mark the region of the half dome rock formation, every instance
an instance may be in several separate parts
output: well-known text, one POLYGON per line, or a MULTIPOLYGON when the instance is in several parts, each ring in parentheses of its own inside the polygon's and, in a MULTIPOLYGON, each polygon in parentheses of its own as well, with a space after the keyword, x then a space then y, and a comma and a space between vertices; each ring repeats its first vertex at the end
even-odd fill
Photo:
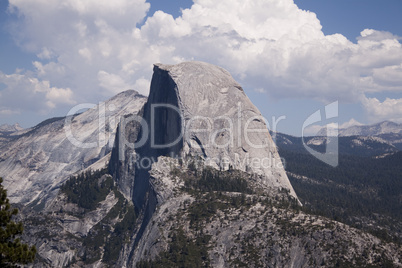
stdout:
POLYGON ((277 151, 261 114, 248 98, 239 84, 223 69, 203 62, 186 62, 175 65, 155 64, 148 100, 134 91, 123 92, 108 101, 82 113, 64 118, 51 119, 24 133, 0 148, 0 173, 7 174, 6 180, 13 202, 19 202, 22 207, 20 215, 26 226, 22 240, 36 245, 39 257, 32 267, 176 267, 233 267, 237 266, 258 267, 307 267, 320 265, 326 267, 343 266, 354 267, 360 264, 400 264, 400 244, 386 243, 373 236, 338 222, 305 213, 297 204, 298 199, 288 179, 277 151), (69 125, 74 142, 65 135, 69 125), (85 146, 73 145, 80 142, 85 146))
MULTIPOLYGON (((142 127, 137 141, 138 147, 137 151, 141 159, 145 157, 155 160, 160 156, 168 156, 179 157, 188 161, 192 159, 201 159, 205 164, 221 170, 235 169, 255 174, 260 178, 261 188, 287 189, 293 197, 297 197, 289 181, 274 143, 270 135, 263 117, 259 111, 248 98, 241 87, 225 69, 202 62, 185 62, 175 65, 155 64, 149 97, 144 109, 143 116, 147 127, 142 127)), ((134 202, 138 207, 142 207, 146 190, 149 184, 149 179, 143 171, 148 172, 150 166, 136 170, 133 195, 134 202)))

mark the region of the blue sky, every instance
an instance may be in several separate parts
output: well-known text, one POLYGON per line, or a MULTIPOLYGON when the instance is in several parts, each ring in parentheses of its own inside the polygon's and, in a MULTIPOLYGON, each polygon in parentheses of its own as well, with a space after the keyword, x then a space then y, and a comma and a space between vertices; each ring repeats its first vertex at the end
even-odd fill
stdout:
POLYGON ((366 124, 387 120, 402 122, 402 17, 402 0, 377 1, 371 0, 281 0, 224 0, 215 3, 209 0, 147 1, 143 0, 81 1, 64 0, 60 2, 35 0, 29 1, 11 0, 0 2, 0 125, 4 123, 12 124, 18 122, 24 127, 30 127, 47 118, 65 115, 75 105, 82 103, 96 103, 106 99, 121 91, 131 88, 147 94, 152 72, 152 62, 175 63, 186 60, 200 60, 219 65, 228 70, 243 87, 250 98, 266 118, 270 126, 278 131, 301 136, 303 123, 312 113, 335 101, 339 101, 339 117, 310 127, 307 132, 312 133, 326 123, 337 122, 341 124, 357 121, 366 124))

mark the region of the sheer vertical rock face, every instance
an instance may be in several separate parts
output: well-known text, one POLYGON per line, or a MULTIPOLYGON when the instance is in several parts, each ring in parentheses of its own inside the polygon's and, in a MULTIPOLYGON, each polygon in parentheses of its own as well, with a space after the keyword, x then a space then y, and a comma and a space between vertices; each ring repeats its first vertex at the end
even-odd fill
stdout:
MULTIPOLYGON (((155 160, 158 156, 167 155, 180 156, 188 160, 200 157, 208 165, 224 170, 231 168, 242 170, 260 175, 262 185, 271 187, 288 189, 293 196, 297 198, 284 170, 280 157, 261 114, 248 98, 241 87, 226 70, 213 65, 201 62, 185 62, 177 65, 155 64, 150 93, 148 100, 144 108, 144 118, 148 125, 148 129, 141 131, 140 139, 148 137, 146 144, 137 150, 141 157, 150 157, 155 160)), ((137 172, 133 198, 136 205, 143 206, 144 191, 149 184, 149 178, 143 173, 137 172)))
POLYGON ((122 117, 117 127, 115 141, 108 167, 109 172, 115 180, 119 189, 126 199, 131 200, 132 198, 134 186, 135 171, 137 155, 134 145, 138 137, 139 132, 141 128, 141 124, 142 108, 137 114, 133 114, 122 117))
MULTIPOLYGON (((151 166, 152 162, 157 162, 161 156, 179 157, 186 161, 201 160, 206 164, 218 169, 225 170, 232 168, 256 174, 262 192, 267 191, 271 188, 288 190, 292 196, 297 197, 288 179, 276 148, 261 114, 248 98, 241 87, 226 70, 216 66, 200 62, 187 62, 176 65, 155 64, 148 100, 143 109, 143 121, 136 140, 134 152, 136 156, 132 197, 135 207, 144 209, 141 225, 136 235, 131 252, 125 261, 135 263, 138 258, 138 252, 145 248, 144 243, 149 237, 150 221, 158 204, 163 206, 163 201, 159 200, 161 193, 150 181, 151 166)), ((121 180, 129 181, 133 179, 127 176, 121 180)))
MULTIPOLYGON (((149 190, 149 176, 148 171, 150 170, 152 162, 155 162, 159 156, 166 155, 174 157, 178 157, 183 145, 182 136, 181 138, 182 130, 181 113, 177 110, 179 99, 176 93, 176 86, 174 82, 167 72, 159 72, 155 67, 151 85, 150 94, 147 102, 144 107, 143 114, 143 121, 137 141, 135 145, 135 152, 137 156, 134 187, 133 192, 133 200, 136 206, 140 208, 144 206, 145 196, 149 190)), ((147 196, 149 201, 151 196, 147 196)))

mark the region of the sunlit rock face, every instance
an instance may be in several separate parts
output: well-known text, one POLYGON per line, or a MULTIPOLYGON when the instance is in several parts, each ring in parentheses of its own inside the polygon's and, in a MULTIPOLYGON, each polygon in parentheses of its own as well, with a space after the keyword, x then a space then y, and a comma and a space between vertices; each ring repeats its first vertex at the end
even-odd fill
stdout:
POLYGON ((272 189, 286 189, 293 197, 297 198, 285 172, 276 148, 261 114, 248 98, 241 87, 225 69, 202 62, 186 62, 176 65, 155 64, 148 100, 138 116, 123 118, 118 128, 115 146, 112 153, 109 169, 117 182, 122 193, 134 203, 137 209, 143 211, 143 220, 140 228, 135 237, 135 246, 139 243, 158 204, 158 194, 150 182, 150 172, 152 163, 157 162, 159 157, 164 156, 180 159, 185 162, 197 161, 220 170, 236 169, 256 175, 261 191, 268 192, 272 189))
POLYGON ((181 257, 174 264, 190 267, 230 267, 235 266, 260 267, 275 266, 279 267, 342 266, 339 260, 352 267, 362 263, 400 266, 400 247, 392 243, 387 243, 369 234, 335 221, 303 212, 297 204, 297 198, 284 171, 278 153, 260 113, 247 97, 241 87, 224 69, 202 62, 187 62, 176 65, 155 64, 149 99, 139 95, 134 91, 123 92, 103 104, 76 116, 51 120, 21 134, 5 148, 0 146, 0 170, 12 175, 7 181, 10 185, 21 180, 21 188, 11 187, 12 196, 21 201, 42 197, 22 209, 19 215, 25 226, 23 240, 37 247, 39 257, 32 267, 153 267, 160 262, 181 257), (100 142, 99 130, 105 129, 102 145, 94 148, 72 147, 73 143, 65 135, 66 122, 72 126, 73 136, 79 141, 86 144, 100 142), (103 169, 99 176, 81 177, 68 182, 58 191, 69 175, 90 170, 103 169), (96 119, 105 112, 105 120, 96 119), (30 176, 20 175, 27 170, 30 176))
POLYGON ((91 165, 102 158, 108 162, 108 155, 112 149, 114 142, 116 127, 122 116, 129 114, 136 114, 144 105, 146 98, 132 89, 121 93, 108 100, 97 105, 93 108, 74 116, 55 118, 47 120, 20 135, 14 135, 13 139, 0 147, 0 174, 4 179, 4 185, 7 189, 10 200, 14 203, 30 203, 35 200, 38 204, 56 195, 60 186, 70 175, 91 165))
MULTIPOLYGON (((185 62, 177 65, 155 64, 154 71, 149 98, 144 110, 144 119, 148 123, 147 142, 143 147, 139 149, 140 155, 155 158, 164 155, 180 156, 184 159, 195 158, 204 160, 206 164, 222 170, 231 168, 254 173, 261 176, 261 183, 267 186, 287 189, 293 197, 297 197, 287 177, 275 145, 269 133, 264 119, 259 111, 248 98, 241 87, 226 70, 213 65, 201 62, 185 62)), ((134 190, 134 199, 140 203, 145 185, 134 190)), ((140 138, 144 138, 144 133, 140 138)))

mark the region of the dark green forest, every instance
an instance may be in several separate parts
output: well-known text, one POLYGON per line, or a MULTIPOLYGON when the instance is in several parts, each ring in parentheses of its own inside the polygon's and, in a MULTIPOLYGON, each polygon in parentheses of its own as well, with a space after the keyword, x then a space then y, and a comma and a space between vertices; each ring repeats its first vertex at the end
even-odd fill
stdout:
MULTIPOLYGON (((84 264, 91 264, 101 258, 101 250, 103 247, 103 261, 111 267, 115 266, 123 246, 127 243, 130 234, 135 226, 137 218, 133 204, 129 203, 118 190, 111 176, 107 172, 107 168, 94 171, 90 170, 75 176, 70 177, 60 189, 67 197, 68 202, 74 203, 88 211, 95 210, 100 202, 104 201, 107 195, 113 191, 118 200, 117 204, 111 209, 104 219, 94 226, 87 236, 83 239, 83 243, 86 249, 83 258, 84 264)), ((80 215, 74 215, 79 217, 80 215)))
POLYGON ((334 168, 320 161, 305 151, 288 150, 280 148, 280 155, 286 160, 286 169, 290 180, 298 196, 307 210, 313 213, 322 215, 368 231, 387 241, 401 242, 400 230, 402 219, 402 204, 401 200, 402 186, 402 151, 383 157, 372 157, 343 154, 339 155, 339 165, 334 168), (297 175, 308 177, 303 178, 297 175))
POLYGON ((22 242, 20 238, 24 230, 22 222, 15 222, 14 218, 19 212, 17 208, 12 208, 8 198, 7 197, 7 190, 2 186, 3 180, 0 176, 0 267, 19 267, 19 265, 31 263, 35 260, 36 253, 37 251, 35 246, 30 246, 22 242))
POLYGON ((105 180, 99 181, 102 176, 103 175, 107 174, 107 169, 103 169, 94 171, 90 170, 82 173, 76 176, 71 176, 69 180, 61 187, 61 192, 66 193, 69 202, 74 203, 85 209, 91 210, 95 209, 97 204, 105 199, 114 185, 113 177, 105 177, 105 180))
MULTIPOLYGON (((252 175, 238 170, 221 171, 205 166, 197 166, 190 162, 188 171, 183 171, 176 168, 172 170, 171 175, 180 177, 185 183, 182 190, 190 194, 195 197, 195 201, 187 206, 187 207, 175 216, 181 219, 186 218, 189 222, 189 228, 196 235, 193 238, 187 237, 185 233, 181 227, 173 229, 169 232, 170 243, 167 251, 163 252, 154 260, 142 261, 135 266, 139 268, 158 267, 211 267, 208 252, 211 236, 204 232, 205 226, 205 222, 209 222, 212 217, 216 216, 218 211, 228 213, 234 209, 248 210, 253 206, 260 203, 268 207, 273 207, 274 205, 279 208, 290 209, 299 208, 296 200, 287 195, 288 191, 280 191, 279 195, 274 196, 260 195, 256 194, 249 182, 252 175)), ((254 248, 245 248, 242 253, 251 256, 249 261, 256 261, 257 257, 251 254, 257 254, 254 248)), ((239 266, 240 260, 236 257, 231 263, 233 267, 245 267, 248 265, 244 263, 239 266)))

